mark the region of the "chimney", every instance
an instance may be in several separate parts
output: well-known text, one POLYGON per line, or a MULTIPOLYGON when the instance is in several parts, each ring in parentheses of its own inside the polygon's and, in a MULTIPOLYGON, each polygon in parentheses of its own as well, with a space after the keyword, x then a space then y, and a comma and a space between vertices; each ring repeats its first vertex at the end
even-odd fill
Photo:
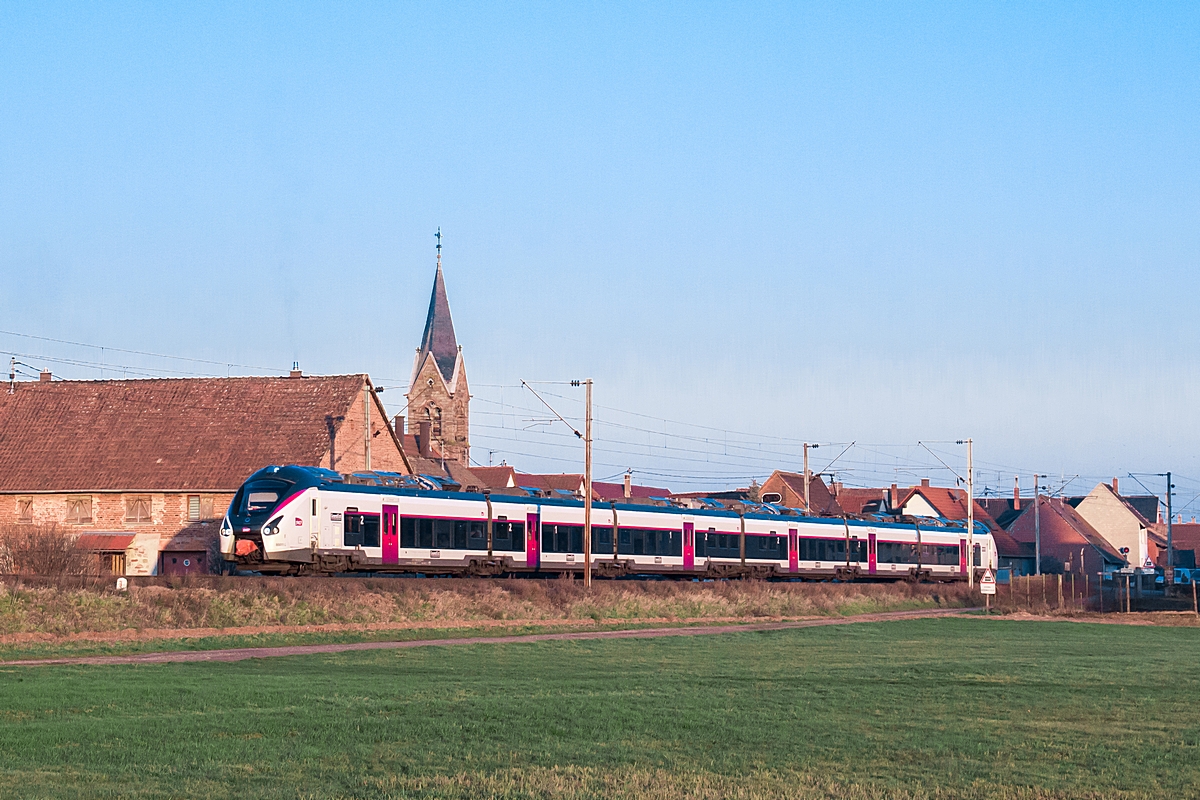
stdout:
POLYGON ((890 490, 890 495, 889 508, 893 510, 898 507, 899 503, 898 487, 896 483, 892 483, 890 490))
POLYGON ((405 435, 405 415, 396 415, 393 422, 393 429, 398 437, 405 435))
POLYGON ((924 477, 921 481, 921 487, 928 488, 930 487, 930 479, 924 477))
POLYGON ((631 475, 627 472, 624 476, 623 497, 627 500, 631 498, 631 475))
POLYGON ((1112 490, 1114 493, 1119 495, 1119 487, 1118 478, 1114 477, 1112 480, 1112 490))
POLYGON ((44 370, 40 372, 39 379, 40 382, 51 382, 52 378, 52 373, 48 370, 44 370))
POLYGON ((298 362, 293 362, 292 368, 289 374, 289 378, 302 378, 303 376, 302 371, 300 370, 298 362))
POLYGON ((843 486, 842 482, 833 481, 832 484, 833 493, 836 498, 839 495, 843 486))
POLYGON ((1019 476, 1015 476, 1014 481, 1014 496, 1013 494, 1014 502, 1013 507, 1015 511, 1019 511, 1021 506, 1020 503, 1020 493, 1019 476))
POLYGON ((431 429, 432 425, 430 421, 421 421, 418 426, 417 442, 419 455, 424 458, 433 458, 431 443, 431 429))

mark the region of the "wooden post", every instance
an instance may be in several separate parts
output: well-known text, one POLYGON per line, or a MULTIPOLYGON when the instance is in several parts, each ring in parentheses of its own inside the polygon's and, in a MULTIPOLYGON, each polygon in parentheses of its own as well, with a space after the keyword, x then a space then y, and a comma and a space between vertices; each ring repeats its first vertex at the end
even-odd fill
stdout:
POLYGON ((1191 581, 1192 586, 1193 598, 1194 613, 1198 616, 1200 616, 1200 605, 1197 604, 1197 596, 1196 581, 1193 572, 1193 578, 1191 581))
POLYGON ((1045 576, 1044 572, 1041 576, 1041 584, 1043 599, 1043 605, 1044 607, 1048 605, 1046 593, 1045 576))
POLYGON ((1058 608, 1061 609, 1063 605, 1063 584, 1062 575, 1060 572, 1057 577, 1058 579, 1058 608))

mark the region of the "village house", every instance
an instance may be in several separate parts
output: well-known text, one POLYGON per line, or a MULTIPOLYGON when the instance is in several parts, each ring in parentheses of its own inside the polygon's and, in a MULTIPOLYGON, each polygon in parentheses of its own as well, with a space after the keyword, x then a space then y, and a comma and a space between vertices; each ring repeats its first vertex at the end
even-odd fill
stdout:
POLYGON ((133 380, 56 381, 46 372, 38 382, 17 382, 0 394, 0 525, 56 524, 79 536, 79 544, 97 554, 112 573, 138 575, 206 572, 214 567, 210 553, 221 520, 237 488, 253 471, 276 463, 327 467, 344 473, 372 469, 411 474, 409 463, 367 375, 309 377, 294 369, 289 377, 253 377, 133 380))
POLYGON ((819 475, 813 474, 809 476, 808 496, 811 507, 805 505, 805 483, 804 474, 775 470, 764 482, 758 491, 762 502, 777 504, 790 508, 796 508, 815 515, 839 515, 843 513, 843 509, 819 475))
POLYGON ((1010 525, 1007 532, 1012 538, 1031 548, 1040 538, 1041 573, 1072 573, 1093 578, 1101 573, 1108 574, 1125 566, 1126 560, 1118 550, 1103 536, 1065 499, 1042 496, 1029 501, 1019 516, 1010 525))
POLYGON ((1119 483, 1114 479, 1111 485, 1104 483, 1099 484, 1075 506, 1079 515, 1136 569, 1152 570, 1158 559, 1160 550, 1165 549, 1165 539, 1154 530, 1154 524, 1129 499, 1119 495, 1119 483))

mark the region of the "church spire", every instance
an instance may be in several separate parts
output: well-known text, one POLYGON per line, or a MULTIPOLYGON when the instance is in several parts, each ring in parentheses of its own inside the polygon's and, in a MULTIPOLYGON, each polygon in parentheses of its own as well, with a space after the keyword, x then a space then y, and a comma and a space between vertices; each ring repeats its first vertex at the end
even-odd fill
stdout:
POLYGON ((419 360, 423 359, 428 352, 432 354, 440 372, 447 382, 453 381, 458 349, 440 262, 442 245, 441 241, 442 235, 439 227, 436 236, 437 265, 434 284, 421 346, 419 360))

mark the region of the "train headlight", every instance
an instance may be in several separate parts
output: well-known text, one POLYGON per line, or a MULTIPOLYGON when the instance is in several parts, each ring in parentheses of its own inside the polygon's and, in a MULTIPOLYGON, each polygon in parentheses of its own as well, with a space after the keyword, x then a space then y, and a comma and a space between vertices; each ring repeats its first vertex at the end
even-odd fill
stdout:
POLYGON ((283 517, 282 515, 274 518, 264 525, 262 529, 262 533, 264 536, 277 534, 283 517))
POLYGON ((231 524, 227 516, 225 517, 220 529, 220 536, 225 537, 232 536, 233 533, 231 524))

